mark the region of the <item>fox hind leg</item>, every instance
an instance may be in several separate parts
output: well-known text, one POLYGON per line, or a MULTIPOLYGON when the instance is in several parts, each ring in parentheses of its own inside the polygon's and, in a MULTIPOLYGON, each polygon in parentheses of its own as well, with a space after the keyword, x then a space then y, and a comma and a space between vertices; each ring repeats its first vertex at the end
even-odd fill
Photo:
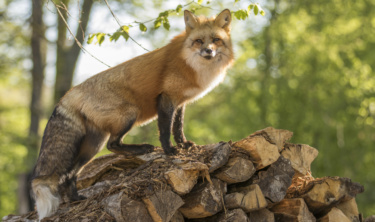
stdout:
POLYGON ((133 156, 134 155, 140 155, 153 151, 154 147, 153 145, 147 144, 123 144, 122 141, 125 136, 128 132, 134 125, 136 121, 136 117, 137 113, 136 112, 130 113, 128 111, 128 115, 124 114, 124 118, 120 121, 117 122, 113 124, 114 127, 112 128, 110 137, 107 144, 107 147, 110 151, 118 154, 129 155, 133 156), (120 126, 121 127, 116 127, 116 126, 120 126))

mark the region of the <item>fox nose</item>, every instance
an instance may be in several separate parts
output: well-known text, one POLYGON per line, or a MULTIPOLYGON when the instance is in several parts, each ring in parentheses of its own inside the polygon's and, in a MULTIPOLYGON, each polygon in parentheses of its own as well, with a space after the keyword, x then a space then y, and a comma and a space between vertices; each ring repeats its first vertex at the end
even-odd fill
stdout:
POLYGON ((206 48, 205 51, 207 54, 212 54, 212 49, 206 48))

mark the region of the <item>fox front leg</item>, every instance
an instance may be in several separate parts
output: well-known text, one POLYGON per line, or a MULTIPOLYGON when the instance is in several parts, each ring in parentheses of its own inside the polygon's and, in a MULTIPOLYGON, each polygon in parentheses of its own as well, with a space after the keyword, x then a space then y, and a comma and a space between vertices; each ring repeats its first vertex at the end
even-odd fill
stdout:
POLYGON ((183 105, 176 110, 173 120, 173 133, 174 139, 177 144, 182 144, 185 149, 190 147, 195 144, 195 143, 191 141, 187 141, 185 136, 184 134, 183 125, 184 119, 185 105, 183 105))
POLYGON ((161 94, 158 98, 157 104, 158 108, 158 119, 159 137, 162 147, 164 151, 167 155, 172 155, 176 153, 177 151, 173 146, 170 140, 171 131, 173 118, 176 109, 171 99, 165 94, 161 94))

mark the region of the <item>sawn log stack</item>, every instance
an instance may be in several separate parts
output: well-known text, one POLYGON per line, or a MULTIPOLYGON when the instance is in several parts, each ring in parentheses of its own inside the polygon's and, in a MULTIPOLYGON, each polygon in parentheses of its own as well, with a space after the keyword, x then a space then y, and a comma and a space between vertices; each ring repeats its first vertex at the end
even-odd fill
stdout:
MULTIPOLYGON (((350 222, 372 221, 373 217, 363 219, 358 210, 355 199, 356 195, 364 191, 364 187, 346 178, 335 177, 313 178, 309 167, 318 154, 318 150, 307 145, 289 143, 292 132, 269 127, 258 131, 239 141, 221 142, 213 145, 193 146, 187 149, 180 149, 176 156, 165 156, 161 148, 151 153, 135 157, 129 157, 113 154, 102 156, 88 164, 79 175, 77 186, 80 194, 86 196, 86 200, 61 204, 57 214, 42 221, 100 221, 151 222, 156 221, 169 222, 195 221, 222 222, 271 222, 275 221, 296 222, 318 221, 323 222, 350 222)), ((24 221, 38 218, 34 211, 28 214, 20 216, 9 215, 3 218, 4 221, 24 221)))

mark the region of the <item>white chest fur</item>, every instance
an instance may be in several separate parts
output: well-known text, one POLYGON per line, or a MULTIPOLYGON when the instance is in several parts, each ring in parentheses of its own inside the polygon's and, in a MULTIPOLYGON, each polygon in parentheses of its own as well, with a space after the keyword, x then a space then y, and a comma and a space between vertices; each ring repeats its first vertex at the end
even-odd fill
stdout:
POLYGON ((226 68, 220 67, 220 65, 215 66, 213 65, 205 66, 196 64, 193 67, 197 74, 197 79, 198 87, 191 88, 185 91, 184 95, 190 99, 188 100, 194 101, 201 98, 209 92, 221 82, 222 82, 225 76, 226 72, 226 68))

